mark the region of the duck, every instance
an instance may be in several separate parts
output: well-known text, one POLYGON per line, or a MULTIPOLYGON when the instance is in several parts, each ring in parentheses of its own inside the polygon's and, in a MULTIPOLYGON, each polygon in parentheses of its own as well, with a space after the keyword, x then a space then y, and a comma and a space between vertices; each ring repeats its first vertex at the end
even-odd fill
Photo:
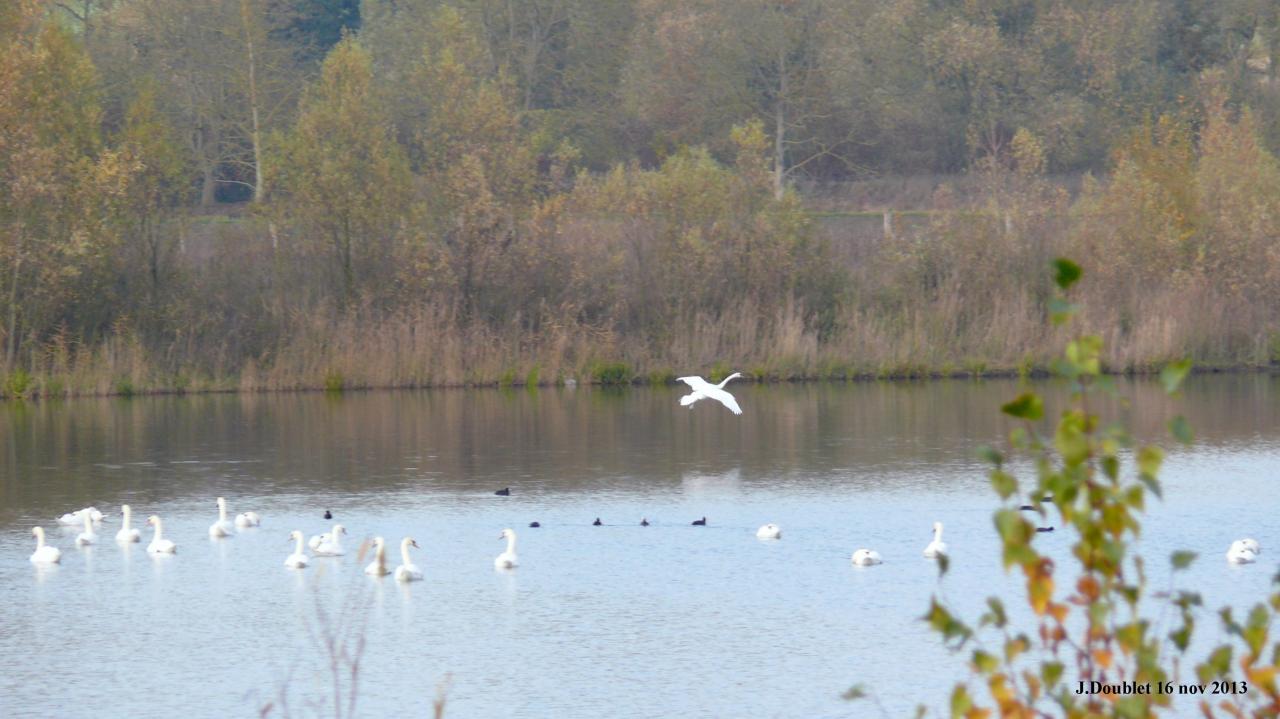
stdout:
POLYGON ((863 548, 855 551, 851 557, 851 561, 854 565, 863 566, 868 566, 882 564, 883 562, 880 554, 876 551, 863 548))
POLYGON ((780 539, 782 535, 779 525, 770 523, 760 527, 757 531, 756 536, 759 539, 780 539))
POLYGON ((217 497, 217 504, 219 511, 219 519, 212 524, 209 528, 208 533, 211 538, 224 538, 233 536, 233 525, 227 518, 226 500, 222 497, 217 497))
POLYGON ((45 544, 45 534, 42 527, 37 526, 32 529, 32 534, 36 537, 37 545, 36 549, 29 557, 30 562, 38 565, 59 563, 61 558, 61 553, 59 549, 53 546, 45 544))
POLYGON ((650 525, 649 521, 645 518, 642 517, 642 519, 639 526, 646 527, 650 526, 650 525))
POLYGON ((139 529, 131 527, 131 507, 127 504, 121 506, 122 516, 122 528, 116 533, 115 538, 118 543, 124 544, 140 542, 141 535, 139 529))
POLYGON ((1236 540, 1231 546, 1226 554, 1227 562, 1235 564, 1255 563, 1257 559, 1257 554, 1239 540, 1236 540))
POLYGON ((308 558, 303 552, 303 533, 298 530, 292 530, 288 536, 288 540, 292 540, 296 542, 294 552, 286 557, 284 561, 284 566, 291 568, 305 568, 308 563, 308 558))
POLYGON ((176 554, 176 545, 173 541, 163 538, 162 519, 157 515, 151 515, 146 523, 154 527, 154 531, 152 540, 148 545, 147 549, 149 553, 160 554, 176 554))
POLYGON ((600 518, 598 517, 593 521, 592 526, 602 526, 603 524, 600 518))
POLYGON ((707 520, 704 515, 701 519, 692 521, 692 526, 706 526, 707 520))
POLYGON ((508 487, 494 492, 494 495, 499 496, 510 496, 510 488, 508 487))
POLYGON ((420 548, 412 537, 403 537, 400 547, 402 563, 396 567, 394 574, 397 581, 404 582, 417 581, 423 579, 423 574, 420 568, 411 562, 409 551, 410 546, 420 548))
POLYGON ((383 576, 390 573, 386 566, 385 549, 385 541, 382 537, 378 536, 373 539, 375 551, 374 560, 363 569, 365 574, 373 576, 383 576))
POLYGON ((335 524, 330 533, 314 536, 308 541, 314 556, 341 556, 345 553, 340 540, 341 535, 346 534, 345 528, 340 524, 335 524))
POLYGON ((329 510, 325 510, 323 517, 324 519, 328 520, 333 518, 332 514, 329 510))
POLYGON ((1035 532, 1051 532, 1055 531, 1055 527, 1050 526, 1048 527, 1037 527, 1035 532))
POLYGON ((259 527, 261 523, 261 519, 259 514, 252 511, 238 514, 235 518, 234 523, 237 528, 242 528, 259 527))
POLYGON ((933 539, 926 547, 923 552, 924 558, 934 559, 941 555, 947 555, 947 545, 942 540, 943 525, 940 521, 933 524, 933 539))
POLYGON ((98 538, 93 529, 92 520, 89 513, 82 514, 83 520, 84 531, 77 536, 75 542, 77 546, 85 546, 95 544, 98 538))
POLYGON ((528 526, 531 528, 540 528, 541 524, 536 521, 532 521, 528 526))
POLYGON ((514 568, 518 566, 518 558, 515 551, 516 543, 516 534, 511 528, 502 530, 498 539, 507 539, 507 550, 497 556, 494 561, 495 568, 500 569, 514 568))

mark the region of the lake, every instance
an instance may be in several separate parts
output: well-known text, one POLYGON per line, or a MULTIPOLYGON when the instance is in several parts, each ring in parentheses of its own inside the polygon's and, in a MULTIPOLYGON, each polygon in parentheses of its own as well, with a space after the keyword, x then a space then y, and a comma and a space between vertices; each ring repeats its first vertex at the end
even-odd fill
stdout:
MULTIPOLYGON (((0 414, 0 713, 7 717, 254 716, 270 702, 272 716, 333 716, 333 683, 324 638, 335 637, 360 661, 356 716, 429 716, 438 685, 449 676, 445 717, 908 717, 919 702, 942 708, 969 655, 951 654, 919 619, 936 592, 972 621, 991 592, 1015 603, 1023 583, 1001 571, 991 514, 997 503, 974 447, 999 441, 1011 426, 997 408, 1019 391, 1013 380, 730 386, 745 411, 739 418, 710 401, 681 409, 679 388, 497 390, 193 396, 1 404, 0 414), (426 581, 406 585, 361 574, 360 544, 375 534, 386 537, 394 567, 401 537, 413 536, 426 581), (289 531, 328 532, 325 509, 349 529, 346 557, 314 559, 304 571, 284 568, 289 531), (142 545, 115 544, 121 502, 133 505, 135 525, 158 513, 179 550, 173 557, 151 557, 142 545), (92 503, 110 515, 99 545, 81 549, 54 518, 92 503), (263 525, 220 541, 206 536, 222 495, 233 512, 258 511, 263 525), (952 571, 939 582, 934 563, 921 557, 934 521, 944 521, 952 571), (62 565, 42 570, 28 563, 37 524, 63 552, 62 565), (494 571, 506 526, 519 533, 519 569, 494 571), (848 557, 859 546, 878 550, 884 565, 853 568, 848 557), (768 521, 782 526, 781 541, 757 541, 755 529, 768 521), (840 695, 857 683, 873 698, 848 703, 840 695)), ((1149 557, 1153 588, 1168 585, 1167 557, 1175 548, 1198 551, 1201 558, 1177 581, 1203 591, 1207 606, 1248 606, 1266 596, 1280 548, 1280 378, 1262 375, 1193 376, 1180 399, 1165 398, 1155 381, 1116 381, 1124 401, 1104 402, 1107 413, 1127 418, 1139 437, 1168 447, 1164 500, 1149 503, 1140 550, 1149 557), (1226 564, 1227 545, 1245 535, 1262 541, 1263 561, 1247 567, 1226 564), (1163 427, 1178 412, 1187 415, 1198 437, 1191 448, 1174 448, 1163 427)), ((1065 566, 1071 535, 1039 534, 1035 542, 1065 566)), ((1206 641, 1223 636, 1208 610, 1198 628, 1206 641)), ((1050 406, 1062 406, 1064 387, 1043 382, 1050 406)))

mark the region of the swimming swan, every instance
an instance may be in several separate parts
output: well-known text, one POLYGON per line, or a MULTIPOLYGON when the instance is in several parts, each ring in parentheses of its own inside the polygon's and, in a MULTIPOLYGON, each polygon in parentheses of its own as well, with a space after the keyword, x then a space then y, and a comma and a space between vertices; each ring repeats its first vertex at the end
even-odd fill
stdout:
POLYGON ((311 537, 309 544, 315 556, 341 556, 346 553, 341 545, 341 535, 346 534, 345 528, 340 524, 336 524, 330 533, 311 537))
POLYGON ((499 539, 507 539, 507 549, 495 558, 494 562, 495 568, 501 569, 508 568, 513 568, 518 566, 518 558, 515 551, 516 541, 516 533, 510 528, 502 530, 499 539))
POLYGON ((37 542, 36 550, 30 556, 30 561, 34 564, 53 564, 60 563, 61 553, 58 548, 45 544, 45 534, 43 528, 38 526, 33 528, 32 532, 36 538, 37 542))
POLYGON ((410 537, 404 537, 400 547, 402 563, 395 570, 395 579, 402 582, 406 582, 420 580, 423 578, 423 574, 419 567, 412 563, 409 553, 409 546, 419 547, 414 539, 410 537))
POLYGON ((379 536, 374 538, 375 554, 374 561, 365 567, 364 573, 373 576, 382 576, 390 573, 386 566, 385 549, 385 542, 383 538, 379 536))
POLYGON ((57 522, 62 525, 71 526, 75 526, 81 524, 83 520, 83 515, 87 514, 92 521, 97 522, 104 521, 105 515, 95 507, 90 506, 71 513, 67 513, 58 518, 57 522))
POLYGON ((782 535, 780 528, 775 524, 770 523, 760 527, 755 535, 759 539, 780 539, 782 535))
POLYGON ((308 558, 303 552, 303 533, 298 530, 293 530, 289 535, 288 539, 296 541, 295 549, 294 553, 288 555, 284 561, 284 566, 292 568, 305 568, 308 562, 308 558))
POLYGON ((925 558, 933 559, 941 555, 946 555, 948 551, 946 543, 942 541, 943 524, 940 522, 933 523, 933 539, 926 547, 922 553, 925 558))
POLYGON ((219 513, 219 519, 209 527, 208 533, 211 538, 223 538, 233 536, 233 526, 227 519, 226 500, 222 497, 218 497, 217 502, 219 513))
POLYGON ((680 405, 692 408, 693 404, 702 399, 709 398, 717 400, 736 415, 741 415, 742 411, 734 397, 722 388, 730 381, 743 375, 735 372, 727 377, 717 385, 712 385, 698 376, 679 377, 678 381, 684 382, 692 389, 691 393, 680 398, 680 405))
POLYGON ((121 506, 122 514, 122 528, 116 533, 115 538, 117 542, 124 544, 139 542, 141 537, 139 529, 135 528, 131 528, 131 507, 127 504, 121 506))
POLYGON ((235 518, 234 523, 237 528, 259 527, 261 523, 261 519, 257 512, 250 511, 238 514, 235 518))
POLYGON ((90 514, 86 513, 82 515, 83 519, 84 531, 77 536, 75 541, 77 546, 93 545, 97 540, 97 534, 93 531, 92 520, 90 514))
POLYGON ((1256 555, 1261 554, 1261 550, 1259 542, 1251 538, 1245 538, 1233 542, 1232 547, 1239 547, 1249 551, 1256 555))
POLYGON ((1228 562, 1237 564, 1254 563, 1257 559, 1257 554, 1246 545, 1243 540, 1238 540, 1231 545, 1226 555, 1228 562))
POLYGON ((159 554, 172 554, 176 553, 176 544, 170 540, 163 538, 162 531, 163 533, 161 518, 155 514, 149 517, 147 524, 154 527, 153 539, 149 544, 147 548, 148 552, 159 554))
POLYGON ((852 555, 851 560, 854 565, 867 566, 882 564, 883 560, 879 554, 873 550, 865 549, 858 549, 852 555))

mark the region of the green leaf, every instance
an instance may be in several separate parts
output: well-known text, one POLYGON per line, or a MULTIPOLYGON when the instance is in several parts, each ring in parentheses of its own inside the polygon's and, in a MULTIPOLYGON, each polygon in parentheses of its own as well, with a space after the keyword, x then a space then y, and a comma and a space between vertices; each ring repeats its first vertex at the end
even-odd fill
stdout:
POLYGON ((999 467, 1003 464, 1003 457, 1001 453, 989 445, 981 445, 976 451, 978 458, 989 463, 999 467))
POLYGON ((1034 393, 1025 393, 1002 406, 1002 412, 1013 417, 1030 421, 1035 421, 1043 418, 1043 403, 1040 397, 1034 393))
POLYGON ((950 704, 952 718, 962 718, 973 707, 972 702, 966 689, 963 685, 957 685, 952 694, 950 704))
POLYGON ((1060 662, 1042 662, 1041 669, 1041 675, 1046 686, 1051 687, 1057 684, 1061 677, 1064 671, 1064 665, 1060 662))
POLYGON ((1192 364, 1189 359, 1184 359, 1169 364, 1164 367, 1160 374, 1160 379, 1166 393, 1171 395, 1177 392, 1183 382, 1191 369, 1192 364))
POLYGON ((993 487, 1002 499, 1006 499, 1013 495, 1017 490, 1017 482, 1014 476, 1000 469, 995 469, 990 474, 990 480, 993 487))
POLYGON ((1059 298, 1051 298, 1048 303, 1048 308, 1051 322, 1055 325, 1061 325, 1066 323, 1078 310, 1078 306, 1063 299, 1059 298))
POLYGON ((1194 434, 1188 422, 1182 415, 1178 415, 1169 422, 1169 429, 1174 438, 1184 444, 1191 444, 1194 439, 1194 434))
POLYGON ((935 560, 938 566, 940 578, 946 575, 949 569, 949 557, 944 553, 940 553, 936 555, 935 560))
POLYGON ((1079 265, 1065 258, 1058 258, 1053 261, 1053 265, 1055 269, 1055 282, 1061 290, 1066 290, 1081 278, 1082 274, 1082 270, 1079 265))
POLYGON ((1194 552, 1185 550, 1180 550, 1172 553, 1171 558, 1171 563, 1174 570, 1179 570, 1184 569, 1190 565, 1198 555, 1194 552))
POLYGON ((998 666, 998 659, 993 655, 981 650, 975 650, 973 654, 973 663, 980 672, 986 674, 993 672, 998 666))

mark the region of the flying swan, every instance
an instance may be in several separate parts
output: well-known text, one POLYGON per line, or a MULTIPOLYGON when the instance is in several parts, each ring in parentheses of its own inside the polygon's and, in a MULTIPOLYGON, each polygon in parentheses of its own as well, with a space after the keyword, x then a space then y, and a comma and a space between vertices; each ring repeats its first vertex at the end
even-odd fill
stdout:
POLYGON ((728 382, 743 375, 736 372, 727 377, 717 385, 713 385, 697 376, 681 377, 677 380, 686 383, 693 391, 689 394, 680 398, 680 405, 692 408, 693 404, 702 399, 707 398, 716 399, 736 415, 741 415, 742 411, 735 399, 732 395, 723 389, 728 382))
POLYGON ((37 543, 36 549, 30 557, 30 562, 34 564, 53 564, 60 563, 61 553, 58 548, 45 544, 45 534, 43 528, 38 526, 33 528, 32 533, 36 537, 37 543))
POLYGON ((495 568, 500 569, 513 568, 518 566, 518 558, 515 551, 516 541, 516 533, 510 528, 502 530, 499 539, 507 539, 507 549, 495 558, 494 562, 495 568))

